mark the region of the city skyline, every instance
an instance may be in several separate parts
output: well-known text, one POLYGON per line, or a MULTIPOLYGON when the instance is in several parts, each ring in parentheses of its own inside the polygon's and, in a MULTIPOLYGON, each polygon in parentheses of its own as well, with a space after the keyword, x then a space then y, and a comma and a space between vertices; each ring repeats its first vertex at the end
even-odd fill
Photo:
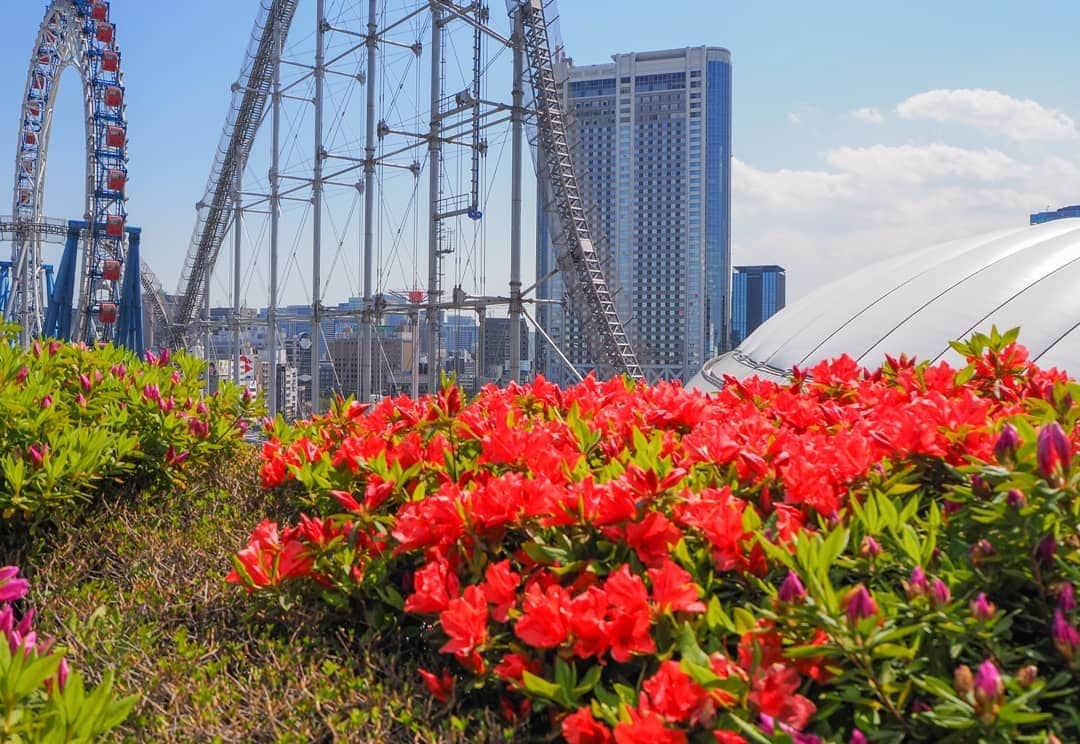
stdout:
MULTIPOLYGON (((1022 12, 1003 3, 958 3, 942 9, 925 2, 899 9, 869 9, 850 2, 812 9, 789 4, 783 25, 765 10, 689 2, 669 7, 656 23, 641 24, 652 4, 630 2, 625 13, 611 15, 592 4, 564 4, 561 23, 569 54, 580 64, 602 63, 628 49, 713 44, 732 49, 735 77, 733 260, 737 263, 776 262, 788 267, 792 300, 859 263, 932 242, 1025 222, 1029 213, 1074 202, 1080 190, 1080 164, 1070 150, 1077 139, 1078 96, 1059 84, 1061 72, 1078 61, 1065 30, 1080 11, 1068 3, 1046 3, 1022 12), (1015 32, 1019 20, 1039 34, 1015 32)), ((195 0, 179 8, 118 0, 112 4, 124 52, 131 138, 131 220, 144 229, 144 259, 173 287, 212 155, 256 7, 252 2, 226 6, 195 0)), ((60 93, 45 213, 63 218, 81 215, 82 126, 78 91, 68 75, 60 93)), ((8 10, 9 52, 0 64, 0 104, 15 121, 33 36, 46 4, 28 1, 8 10)), ((304 285, 298 281, 283 293, 282 304, 303 301, 304 285)), ((506 257, 493 250, 488 271, 493 288, 506 257)), ((343 300, 350 287, 332 284, 326 301, 343 300)), ((256 281, 247 299, 252 306, 265 304, 256 281)), ((226 303, 220 281, 215 283, 215 304, 226 303)))

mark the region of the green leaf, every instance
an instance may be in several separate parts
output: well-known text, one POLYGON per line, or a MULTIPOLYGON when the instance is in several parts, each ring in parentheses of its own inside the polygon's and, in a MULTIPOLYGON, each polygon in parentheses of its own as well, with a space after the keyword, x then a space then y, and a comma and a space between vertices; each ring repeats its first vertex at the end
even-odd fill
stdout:
POLYGON ((523 671, 523 683, 526 690, 532 694, 542 698, 554 701, 561 689, 557 684, 551 682, 528 671, 523 671))
POLYGON ((741 607, 738 607, 733 610, 734 621, 736 632, 741 634, 751 631, 756 625, 756 620, 753 614, 741 607))
POLYGON ((710 668, 710 660, 707 654, 703 651, 698 643, 697 638, 692 627, 689 622, 684 622, 678 631, 677 643, 681 658, 695 664, 706 668, 710 668))

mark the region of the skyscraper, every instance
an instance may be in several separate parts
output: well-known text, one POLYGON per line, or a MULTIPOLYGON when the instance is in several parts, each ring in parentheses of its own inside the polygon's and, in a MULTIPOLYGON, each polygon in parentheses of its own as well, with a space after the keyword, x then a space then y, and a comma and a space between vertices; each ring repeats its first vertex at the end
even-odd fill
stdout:
POLYGON ((786 305, 786 274, 784 268, 776 265, 735 266, 732 287, 732 344, 736 346, 766 320, 786 305))
MULTIPOLYGON (((612 64, 576 66, 567 58, 560 67, 574 157, 596 244, 622 320, 648 378, 690 379, 708 358, 730 348, 730 190, 732 87, 730 52, 713 46, 614 55, 612 64)), ((577 367, 585 371, 591 360, 572 311, 555 304, 540 304, 540 323, 577 367)), ((554 249, 542 213, 537 230, 537 277, 547 276, 556 266, 554 249)), ((559 358, 538 339, 537 369, 551 379, 566 383, 571 379, 559 358)), ((541 299, 563 300, 563 286, 557 274, 538 288, 541 299)))

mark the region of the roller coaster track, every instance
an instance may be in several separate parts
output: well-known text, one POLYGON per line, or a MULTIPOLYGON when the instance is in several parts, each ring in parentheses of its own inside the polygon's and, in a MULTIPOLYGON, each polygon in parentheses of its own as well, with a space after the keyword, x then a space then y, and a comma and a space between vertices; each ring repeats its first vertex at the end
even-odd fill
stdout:
POLYGON ((177 293, 179 300, 171 322, 175 344, 181 345, 209 287, 209 279, 230 223, 232 190, 236 181, 237 171, 247 161, 271 91, 273 77, 275 36, 279 33, 282 40, 286 38, 299 0, 262 0, 248 52, 243 65, 238 85, 234 87, 233 99, 203 198, 198 205, 198 215, 177 293))
POLYGON ((642 380, 644 375, 618 315, 593 244, 585 208, 572 160, 561 96, 561 86, 555 77, 548 16, 555 12, 553 0, 526 0, 518 5, 517 0, 508 0, 508 5, 521 7, 527 65, 534 98, 538 144, 538 166, 551 191, 552 205, 548 216, 558 256, 557 264, 573 306, 578 312, 594 362, 599 366, 642 380))

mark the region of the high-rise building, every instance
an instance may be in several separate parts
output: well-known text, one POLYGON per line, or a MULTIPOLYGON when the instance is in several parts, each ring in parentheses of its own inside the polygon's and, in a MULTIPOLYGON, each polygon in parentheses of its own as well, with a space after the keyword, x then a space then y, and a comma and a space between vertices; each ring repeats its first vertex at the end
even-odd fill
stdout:
POLYGON ((1066 218, 1080 218, 1080 205, 1070 205, 1054 211, 1048 211, 1030 214, 1030 225, 1035 225, 1066 218))
POLYGON ((775 265, 734 266, 732 286, 732 345, 739 344, 767 319, 786 306, 786 275, 783 267, 775 265))
MULTIPOLYGON (((487 317, 483 324, 483 348, 484 368, 482 376, 485 381, 493 381, 504 383, 509 381, 510 353, 511 348, 510 339, 511 320, 506 317, 487 317)), ((520 323, 520 358, 523 373, 521 379, 527 379, 526 371, 529 358, 528 329, 523 319, 520 323)))
MULTIPOLYGON (((614 55, 612 64, 576 66, 568 59, 559 64, 574 159, 593 234, 623 324, 648 378, 689 379, 707 359, 730 348, 730 195, 732 84, 730 52, 718 47, 691 47, 682 49, 614 55)), ((540 322, 566 355, 583 371, 592 366, 579 324, 564 305, 540 304, 540 322)), ((542 213, 538 224, 537 276, 544 277, 556 267, 556 254, 542 213)), ((566 383, 571 377, 558 357, 537 340, 537 370, 550 379, 566 383)), ((538 289, 541 299, 563 300, 562 278, 556 275, 538 289)))

